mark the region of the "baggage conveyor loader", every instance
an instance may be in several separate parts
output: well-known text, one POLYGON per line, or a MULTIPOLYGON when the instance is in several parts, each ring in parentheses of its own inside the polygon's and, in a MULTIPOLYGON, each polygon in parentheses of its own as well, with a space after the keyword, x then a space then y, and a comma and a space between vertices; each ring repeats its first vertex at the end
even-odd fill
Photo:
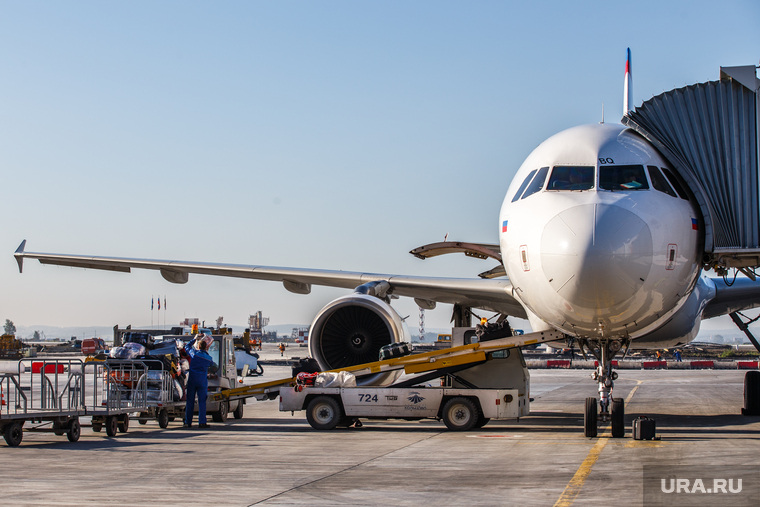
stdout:
MULTIPOLYGON (((439 399, 443 405, 453 398, 465 397, 472 400, 478 410, 478 422, 492 417, 486 417, 486 412, 494 418, 510 418, 528 414, 528 390, 527 371, 521 354, 514 355, 512 363, 505 369, 495 353, 540 343, 563 340, 565 335, 556 331, 544 331, 474 343, 342 368, 331 372, 349 371, 361 381, 362 376, 401 370, 407 374, 417 376, 390 387, 364 386, 360 388, 322 388, 306 387, 298 394, 303 403, 300 408, 291 408, 299 403, 292 394, 296 379, 288 378, 220 391, 209 397, 215 400, 231 400, 253 397, 260 400, 271 399, 281 396, 281 410, 292 411, 308 408, 315 395, 327 396, 340 401, 337 407, 332 407, 338 422, 355 421, 357 417, 398 417, 393 410, 383 416, 381 412, 388 409, 378 408, 373 413, 359 414, 352 407, 352 401, 342 402, 345 396, 355 396, 367 407, 371 405, 382 396, 397 397, 397 402, 402 394, 385 392, 394 389, 410 389, 415 384, 446 376, 448 388, 427 388, 426 394, 432 394, 433 389, 441 391, 439 399), (512 386, 501 385, 502 373, 514 371, 519 364, 518 376, 524 375, 523 393, 518 396, 510 392, 498 393, 499 388, 512 386), (496 401, 488 402, 485 410, 479 398, 482 394, 475 391, 495 391, 488 394, 489 398, 493 395, 503 398, 511 396, 517 411, 507 413, 502 405, 499 413, 493 412, 491 405, 496 406, 496 401), (330 393, 318 393, 316 389, 330 389, 330 393), (360 394, 372 394, 368 398, 360 394)), ((437 406, 433 414, 419 412, 413 416, 410 409, 404 413, 403 418, 437 417, 446 419, 443 406, 437 406)), ((463 413, 461 404, 451 410, 451 414, 463 413)), ((330 410, 323 407, 321 419, 326 418, 330 410)), ((500 355, 509 357, 508 353, 500 355)))

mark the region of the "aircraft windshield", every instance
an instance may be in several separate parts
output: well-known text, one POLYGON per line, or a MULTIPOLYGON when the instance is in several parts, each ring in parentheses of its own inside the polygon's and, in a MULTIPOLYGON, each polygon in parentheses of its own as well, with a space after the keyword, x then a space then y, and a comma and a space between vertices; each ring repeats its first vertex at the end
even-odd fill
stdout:
POLYGON ((616 191, 649 190, 649 185, 642 165, 602 165, 599 169, 600 174, 599 179, 599 185, 601 189, 616 191))
POLYGON ((593 188, 594 184, 594 166, 556 166, 553 170, 546 190, 587 190, 593 188))

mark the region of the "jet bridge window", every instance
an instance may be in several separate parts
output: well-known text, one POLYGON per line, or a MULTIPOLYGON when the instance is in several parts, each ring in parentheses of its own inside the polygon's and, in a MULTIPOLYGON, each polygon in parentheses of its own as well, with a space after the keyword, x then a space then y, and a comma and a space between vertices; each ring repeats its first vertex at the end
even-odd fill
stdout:
POLYGON ((676 192, 669 186, 667 179, 663 175, 659 168, 655 166, 647 166, 647 167, 654 189, 668 194, 673 197, 677 197, 676 192))
POLYGON ((587 190, 593 188, 594 182, 594 166, 554 166, 551 176, 546 190, 587 190))
POLYGON ((549 169, 548 167, 541 167, 538 171, 535 177, 527 189, 522 197, 524 199, 535 193, 539 191, 543 188, 549 169))
POLYGON ((529 174, 522 183, 511 201, 514 202, 518 200, 530 182, 537 171, 537 170, 533 169, 529 174))
POLYGON ((642 165, 602 165, 599 167, 600 177, 599 185, 601 189, 615 191, 649 190, 649 185, 642 165))

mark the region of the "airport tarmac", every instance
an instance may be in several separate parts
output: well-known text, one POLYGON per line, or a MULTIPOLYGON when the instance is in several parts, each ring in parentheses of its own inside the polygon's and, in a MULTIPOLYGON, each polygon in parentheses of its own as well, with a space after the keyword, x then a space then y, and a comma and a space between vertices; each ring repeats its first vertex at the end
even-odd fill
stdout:
MULTIPOLYGON (((517 421, 493 421, 480 430, 462 433, 447 431, 441 422, 365 421, 364 427, 318 433, 307 424, 303 413, 279 413, 277 401, 249 402, 243 420, 212 424, 211 430, 183 429, 177 420, 162 431, 154 421, 145 425, 131 424, 128 433, 111 438, 85 427, 77 444, 49 433, 26 432, 19 448, 0 445, 3 474, 3 505, 310 505, 581 505, 596 504, 643 505, 642 467, 654 464, 669 466, 695 464, 719 469, 727 465, 755 467, 760 446, 760 418, 739 416, 742 404, 744 372, 725 370, 673 371, 624 371, 615 386, 615 395, 626 399, 627 438, 584 438, 582 430, 583 398, 595 395, 596 384, 589 379, 589 370, 539 370, 531 372, 532 415, 517 421), (634 441, 630 436, 630 422, 638 414, 656 419, 658 441, 634 441)), ((290 376, 288 367, 268 366, 262 377, 246 379, 246 384, 290 376)), ((712 497, 711 504, 720 504, 724 499, 712 497)))

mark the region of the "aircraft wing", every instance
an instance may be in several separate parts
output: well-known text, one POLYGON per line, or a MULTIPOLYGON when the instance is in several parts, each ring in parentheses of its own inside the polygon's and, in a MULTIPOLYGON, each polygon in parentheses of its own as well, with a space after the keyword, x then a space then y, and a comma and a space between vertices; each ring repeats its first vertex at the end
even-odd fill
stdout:
POLYGON ((25 239, 14 254, 22 272, 24 258, 37 259, 40 263, 83 268, 128 272, 132 269, 147 269, 158 270, 167 281, 174 283, 187 283, 190 273, 197 274, 276 281, 281 282, 287 290, 300 294, 309 294, 313 285, 353 289, 360 285, 374 281, 387 281, 390 285, 390 294, 415 298, 423 304, 433 302, 459 304, 474 308, 479 308, 527 319, 525 310, 512 294, 512 284, 506 279, 452 278, 411 276, 313 269, 166 260, 92 256, 83 255, 25 252, 25 239))
POLYGON ((714 283, 716 292, 715 296, 707 303, 703 312, 703 318, 710 318, 732 313, 733 312, 745 310, 760 306, 760 282, 751 280, 746 278, 737 278, 730 287, 720 279, 711 279, 714 283))

